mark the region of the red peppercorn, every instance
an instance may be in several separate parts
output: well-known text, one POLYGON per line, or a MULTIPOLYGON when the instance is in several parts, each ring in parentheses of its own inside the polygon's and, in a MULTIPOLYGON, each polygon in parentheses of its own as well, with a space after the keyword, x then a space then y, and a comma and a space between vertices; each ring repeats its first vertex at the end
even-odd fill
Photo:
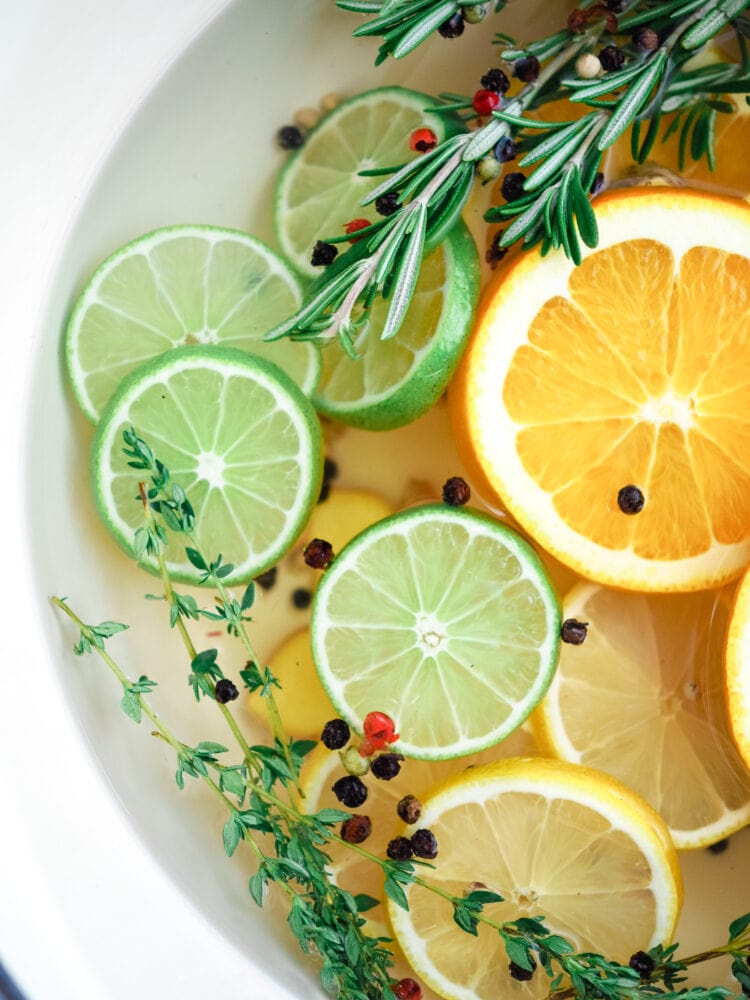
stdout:
POLYGON ((332 561, 334 556, 333 549, 330 543, 323 539, 313 538, 305 547, 303 551, 303 557, 305 564, 314 569, 326 569, 332 561))
POLYGON ((395 742, 399 738, 399 734, 395 733, 395 725, 392 719, 387 714, 375 711, 367 714, 363 726, 364 738, 360 745, 359 751, 362 756, 370 756, 375 751, 384 749, 388 745, 395 742))
POLYGON ((494 91, 485 89, 480 89, 474 95, 472 101, 473 108, 478 115, 485 116, 490 114, 500 104, 500 97, 498 93, 494 91))
POLYGON ((427 128, 420 128, 411 133, 409 144, 411 151, 426 152, 432 150, 437 144, 437 137, 431 129, 427 128))
MULTIPOLYGON (((368 227, 372 224, 367 219, 361 218, 356 218, 345 224, 344 230, 347 235, 352 234, 368 227)), ((351 244, 357 243, 361 237, 349 240, 351 244)))
POLYGON ((409 977, 405 977, 395 984, 393 991, 395 997, 399 1000, 421 1000, 422 996, 422 990, 419 984, 413 979, 409 977))

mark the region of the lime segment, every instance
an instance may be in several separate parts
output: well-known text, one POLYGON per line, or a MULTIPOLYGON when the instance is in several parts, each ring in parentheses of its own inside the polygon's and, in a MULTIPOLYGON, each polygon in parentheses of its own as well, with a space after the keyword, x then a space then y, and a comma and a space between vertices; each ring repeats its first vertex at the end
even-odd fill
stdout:
POLYGON ((242 582, 267 570, 291 547, 307 520, 319 493, 322 471, 322 447, 320 427, 310 403, 290 379, 273 364, 241 351, 216 346, 175 349, 129 374, 104 410, 92 444, 92 472, 96 505, 116 540, 132 555, 134 532, 144 524, 142 504, 136 499, 143 472, 129 467, 123 449, 123 432, 132 426, 170 471, 173 480, 185 490, 196 514, 195 543, 172 535, 166 554, 167 566, 175 579, 198 584, 201 576, 184 554, 185 545, 196 544, 207 560, 220 554, 235 567, 226 583, 242 582))
POLYGON ((358 536, 336 558, 316 591, 312 621, 313 656, 324 687, 342 716, 361 733, 364 716, 372 709, 388 713, 395 721, 400 738, 396 746, 405 755, 429 760, 474 753, 500 741, 524 721, 549 685, 558 656, 560 618, 556 599, 541 563, 529 545, 504 525, 470 511, 430 505, 405 511, 375 524, 358 536))
POLYGON ((66 330, 66 358, 70 378, 80 407, 94 422, 123 377, 144 362, 168 350, 190 344, 222 344, 247 350, 277 363, 308 395, 314 390, 320 371, 319 353, 315 345, 289 342, 267 343, 262 338, 269 329, 295 311, 302 298, 297 280, 284 262, 260 241, 237 231, 208 226, 184 225, 156 230, 120 248, 98 267, 77 302, 66 330))

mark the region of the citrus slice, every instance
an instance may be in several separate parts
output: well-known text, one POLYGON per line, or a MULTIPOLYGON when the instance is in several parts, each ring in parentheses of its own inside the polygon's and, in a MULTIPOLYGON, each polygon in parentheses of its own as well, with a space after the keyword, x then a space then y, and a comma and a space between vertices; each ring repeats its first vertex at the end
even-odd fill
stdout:
POLYGON ((728 614, 728 591, 667 595, 649 595, 615 591, 592 583, 577 584, 564 600, 564 617, 590 623, 583 645, 562 644, 559 665, 549 690, 534 716, 540 741, 551 754, 610 773, 644 797, 664 818, 678 848, 696 848, 718 841, 750 822, 750 775, 733 746, 725 702, 721 659, 728 614))
MULTIPOLYGON (((631 791, 604 774, 558 761, 522 757, 472 769, 448 780, 424 800, 420 824, 433 832, 439 846, 434 869, 422 876, 442 890, 460 898, 479 883, 504 897, 504 902, 487 904, 483 913, 497 922, 544 916, 551 931, 569 939, 578 951, 591 951, 624 963, 634 951, 670 941, 679 912, 682 890, 676 851, 659 816, 631 791)), ((447 1000, 494 1000, 499 997, 547 998, 551 981, 540 968, 528 984, 512 979, 503 942, 495 929, 481 924, 476 937, 456 934, 452 905, 419 885, 407 886, 408 912, 388 900, 388 911, 394 934, 416 974, 447 1000)))
MULTIPOLYGON (((224 580, 228 585, 255 577, 277 562, 296 540, 319 494, 322 475, 322 445, 320 427, 309 400, 277 366, 245 352, 229 348, 198 346, 173 350, 145 364, 127 376, 104 409, 93 439, 91 463, 95 502, 108 529, 128 554, 134 555, 134 534, 145 522, 138 494, 144 471, 130 468, 123 450, 123 432, 133 427, 170 471, 174 483, 184 488, 195 511, 194 542, 172 533, 166 551, 166 564, 174 579, 199 584, 201 573, 185 555, 185 545, 197 546, 208 560, 220 555, 235 568, 224 580)), ((143 564, 154 570, 154 561, 144 557, 143 564)))
POLYGON ((430 129, 438 142, 446 136, 446 117, 425 110, 436 103, 434 99, 424 94, 396 86, 388 86, 361 93, 341 103, 310 132, 300 150, 290 157, 279 177, 274 206, 274 221, 279 244, 289 260, 303 275, 314 276, 321 272, 309 263, 313 248, 318 240, 340 235, 349 221, 365 217, 374 223, 379 218, 373 204, 363 208, 360 202, 382 181, 382 177, 357 176, 364 170, 399 166, 423 154, 410 148, 410 138, 415 129, 430 129))
POLYGON ((401 737, 393 746, 408 757, 440 759, 476 752, 500 741, 525 720, 546 689, 557 661, 560 623, 557 601, 540 560, 526 542, 499 522, 465 509, 430 504, 407 510, 373 525, 346 546, 325 573, 315 595, 312 619, 312 653, 323 684, 340 714, 360 733, 367 713, 374 710, 390 714, 401 737))
POLYGON ((390 304, 379 297, 373 304, 367 322, 355 336, 354 347, 359 357, 354 361, 335 340, 322 349, 322 374, 314 399, 316 407, 327 416, 347 424, 372 430, 392 429, 410 422, 427 411, 441 395, 454 372, 471 329, 479 287, 479 261, 474 241, 465 224, 460 223, 453 228, 444 242, 423 261, 411 303, 398 336, 385 341, 380 338, 390 304))
POLYGON ((543 546, 582 575, 623 588, 656 591, 689 591, 718 585, 738 575, 750 560, 750 422, 750 326, 747 321, 750 280, 750 205, 697 192, 657 188, 619 192, 596 199, 600 243, 577 268, 559 252, 543 258, 535 250, 516 261, 490 289, 479 310, 478 323, 455 380, 452 407, 456 437, 464 459, 474 470, 477 488, 493 503, 504 503, 523 528, 543 546))
POLYGON ((731 726, 736 745, 745 763, 746 767, 750 769, 750 573, 748 573, 738 589, 729 624, 725 652, 726 692, 731 726))
MULTIPOLYGON (((344 488, 334 485, 327 499, 316 506, 299 540, 304 544, 317 537, 328 541, 336 552, 340 551, 352 538, 373 523, 383 519, 393 513, 393 507, 384 497, 368 490, 344 488)), ((314 573, 316 583, 319 575, 314 573)))
POLYGON ((77 301, 67 326, 65 351, 69 375, 77 399, 84 413, 94 422, 123 377, 141 364, 170 349, 191 344, 221 344, 251 351, 277 363, 310 395, 320 374, 319 350, 311 343, 265 342, 262 335, 297 309, 302 298, 298 282, 289 267, 262 242, 239 231, 204 225, 181 225, 155 230, 118 249, 97 268, 77 301))
MULTIPOLYGON (((371 853, 381 857, 385 857, 387 844, 403 824, 397 813, 397 805, 406 795, 412 795, 421 801, 434 785, 453 775, 480 764, 490 763, 506 757, 536 754, 537 745, 530 728, 522 725, 500 743, 477 754, 443 761, 406 760, 397 776, 390 780, 379 780, 370 773, 362 778, 369 792, 365 803, 354 812, 369 816, 373 832, 362 845, 371 853)), ((325 848, 330 860, 329 870, 335 883, 353 893, 365 893, 384 902, 383 871, 366 858, 342 844, 332 842, 325 848)), ((311 814, 325 808, 343 808, 330 787, 345 773, 338 754, 321 745, 308 757, 301 775, 305 810, 311 814)), ((366 913, 368 919, 379 919, 385 913, 381 907, 366 913)))

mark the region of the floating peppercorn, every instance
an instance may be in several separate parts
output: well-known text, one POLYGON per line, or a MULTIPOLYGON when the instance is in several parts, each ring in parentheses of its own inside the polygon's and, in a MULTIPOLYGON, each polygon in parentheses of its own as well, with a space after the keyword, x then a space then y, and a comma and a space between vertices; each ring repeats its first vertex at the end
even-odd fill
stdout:
POLYGON ((463 19, 468 23, 473 24, 480 23, 488 14, 489 4, 485 2, 464 6, 462 12, 463 19))
POLYGON ((645 25, 641 25, 634 32, 632 38, 634 44, 642 51, 654 51, 659 47, 660 41, 658 33, 652 28, 645 25))
POLYGON ((303 558, 305 563, 312 568, 323 570, 329 566, 333 559, 333 549, 330 543, 322 539, 314 538, 305 547, 303 551, 303 558))
POLYGON ((387 856, 393 860, 402 861, 409 860, 412 856, 412 850, 410 842, 406 837, 399 836, 389 841, 386 850, 387 856))
POLYGON ((640 513, 645 505, 645 497, 641 490, 635 485, 630 484, 623 487, 618 491, 617 498, 617 503, 619 508, 624 514, 633 515, 640 513))
POLYGON ((537 80, 540 72, 540 61, 534 56, 528 56, 516 60, 513 65, 513 75, 524 83, 531 83, 537 80))
POLYGON ((320 493, 318 497, 318 503, 321 503, 328 499, 333 480, 337 478, 339 471, 337 463, 332 459, 326 456, 324 460, 322 480, 320 493))
POLYGON ((485 116, 490 115, 493 110, 498 107, 500 101, 500 97, 495 91, 484 89, 480 89, 473 95, 472 102, 472 106, 474 110, 478 115, 485 116))
POLYGON ((398 739, 398 735, 395 731, 395 725, 392 719, 385 713, 375 711, 367 713, 363 725, 364 738, 360 745, 359 751, 362 756, 369 756, 376 751, 381 750, 398 739))
POLYGON ((311 262, 312 266, 327 266, 335 259, 338 253, 338 249, 335 245, 318 240, 315 244, 311 256, 311 262))
POLYGON ((215 700, 222 705, 235 700, 239 697, 239 691, 235 684, 230 680, 226 678, 222 678, 217 681, 215 688, 215 700))
POLYGON ((306 588, 295 588, 292 593, 291 598, 294 607, 299 610, 307 609, 310 605, 312 600, 312 592, 306 588))
POLYGON ((393 986, 392 991, 397 1000, 422 1000, 422 990, 419 984, 412 977, 405 977, 400 980, 393 986))
POLYGON ((259 585, 262 589, 267 590, 272 588, 275 583, 277 578, 278 568, 275 566, 254 578, 254 582, 259 585))
MULTIPOLYGON (((345 224, 344 229, 345 233, 348 235, 352 234, 369 227, 371 224, 366 218, 356 218, 345 224)), ((359 237, 348 240, 352 244, 357 242, 363 237, 359 237)))
POLYGON ((294 150, 299 148, 303 145, 304 139, 302 132, 297 126, 291 125, 287 125, 278 130, 276 138, 278 144, 282 149, 289 150, 294 150))
POLYGON ((627 4, 628 0, 606 0, 607 9, 614 13, 618 13, 622 12, 625 8, 627 4))
POLYGON ((598 76, 602 70, 601 61, 592 53, 589 52, 580 54, 575 63, 575 70, 578 77, 582 79, 592 79, 598 76))
POLYGON ((360 778, 354 775, 345 775, 337 780, 332 786, 332 790, 338 801, 348 808, 357 808, 363 804, 366 800, 368 795, 367 788, 360 778))
POLYGON ((493 271, 497 265, 508 254, 508 248, 500 245, 503 234, 503 230, 498 230, 494 236, 490 244, 485 253, 485 260, 493 271))
POLYGON ((728 838, 724 838, 707 846, 710 853, 717 855, 724 853, 728 848, 730 842, 728 838))
POLYGON ((389 216, 399 210, 401 206, 397 191, 390 191, 385 193, 375 200, 375 205, 376 211, 383 216, 389 216))
POLYGON ((466 504, 471 498, 471 491, 469 486, 463 478, 459 476, 449 477, 444 484, 442 490, 442 498, 445 503, 451 506, 461 506, 466 504))
POLYGON ((527 176, 521 172, 510 172, 504 176, 501 187, 501 194, 506 201, 510 202, 520 199, 524 194, 523 186, 527 176))
POLYGON ((493 153, 496 158, 499 162, 508 162, 516 158, 516 147, 514 142, 509 136, 505 136, 498 141, 494 148, 493 153))
POLYGON ((366 840, 370 835, 372 830, 372 823, 368 816, 355 814, 351 817, 342 823, 340 832, 342 839, 349 843, 359 844, 366 840))
POLYGON ((598 54, 599 60, 602 67, 607 72, 620 70, 625 62, 625 52, 620 48, 614 45, 610 45, 604 47, 598 54))
POLYGON ((397 812, 400 818, 406 823, 411 825, 417 822, 421 816, 422 808, 421 803, 414 795, 410 794, 403 797, 397 805, 397 812))
POLYGON ((603 172, 596 172, 590 191, 591 197, 594 197, 600 193, 604 189, 605 183, 605 176, 603 172))
POLYGON ((411 150, 419 152, 427 152, 433 149, 437 144, 437 137, 431 129, 427 128, 419 128, 411 133, 409 144, 411 150))
POLYGON ((457 12, 448 19, 438 26, 438 32, 443 38, 450 39, 456 38, 463 34, 465 26, 464 21, 460 12, 457 12))
POLYGON ((410 841, 412 851, 415 856, 426 859, 433 859, 437 856, 438 850, 438 843, 436 837, 429 829, 424 828, 418 830, 411 836, 410 841))
POLYGON ((569 13, 567 20, 567 27, 569 31, 580 34, 584 31, 588 20, 586 11, 576 8, 569 13))
POLYGON ((488 155, 481 158, 475 165, 475 171, 482 184, 486 184, 498 177, 502 169, 500 164, 494 155, 488 155))
POLYGON ((506 73, 498 67, 493 67, 488 70, 486 74, 481 77, 480 83, 483 88, 502 94, 506 93, 510 86, 510 81, 506 73))
POLYGON ((512 978, 522 982, 527 982, 531 980, 534 974, 536 968, 536 964, 531 956, 527 956, 532 965, 532 969, 526 969, 512 960, 509 965, 509 971, 512 978))
POLYGON ((404 759, 403 755, 392 753, 382 753, 375 757, 371 763, 371 773, 377 778, 381 780, 389 781, 398 776, 400 772, 402 763, 404 759))
POLYGON ((343 766, 348 773, 359 776, 364 776, 370 769, 370 762, 369 757, 362 756, 358 749, 355 745, 351 745, 344 750, 340 751, 339 755, 343 766))
POLYGON ((573 618, 565 620, 562 624, 560 635, 562 641, 568 644, 576 645, 580 645, 585 641, 587 634, 588 623, 579 621, 576 619, 573 618))
POLYGON ((338 750, 343 748, 348 742, 350 738, 350 729, 347 723, 343 719, 337 718, 327 722, 324 726, 321 735, 321 741, 328 750, 338 750))
POLYGON ((629 967, 633 969, 642 979, 648 979, 655 969, 655 961, 649 954, 643 951, 638 951, 629 958, 629 967))

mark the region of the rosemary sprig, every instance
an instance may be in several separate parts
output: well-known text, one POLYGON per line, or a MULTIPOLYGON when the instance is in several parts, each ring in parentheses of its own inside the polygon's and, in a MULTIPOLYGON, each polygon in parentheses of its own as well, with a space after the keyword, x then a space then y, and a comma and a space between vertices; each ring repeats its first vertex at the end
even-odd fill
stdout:
MULTIPOLYGON (((185 623, 203 616, 226 621, 228 632, 252 650, 247 632, 248 589, 239 603, 220 584, 227 572, 220 557, 210 560, 193 548, 194 563, 219 590, 215 611, 206 611, 178 596, 165 569, 162 578, 171 626, 180 629, 190 663, 189 681, 197 696, 212 698, 224 715, 242 757, 238 763, 225 763, 228 748, 210 740, 191 746, 178 739, 146 700, 157 683, 143 675, 133 682, 108 652, 105 642, 128 627, 115 621, 86 625, 63 598, 52 597, 52 602, 78 627, 74 653, 97 653, 122 688, 121 708, 134 723, 149 718, 154 735, 171 746, 177 758, 176 783, 184 790, 186 776, 204 783, 228 810, 221 837, 225 853, 231 857, 244 841, 254 855, 258 866, 247 887, 256 904, 262 906, 269 887, 274 884, 289 899, 288 925, 305 953, 319 956, 322 987, 342 1000, 395 1000, 388 939, 369 937, 361 914, 378 902, 363 894, 356 896, 331 882, 326 846, 334 842, 354 851, 381 869, 386 894, 399 906, 409 907, 404 887, 415 884, 441 898, 452 910, 454 924, 463 932, 474 936, 482 923, 502 938, 512 973, 519 979, 542 971, 550 978, 550 1000, 607 998, 611 1000, 644 1000, 655 997, 680 997, 684 1000, 722 1000, 732 995, 725 987, 681 987, 687 967, 718 956, 731 957, 733 974, 745 993, 750 989, 750 913, 738 918, 730 925, 727 943, 681 960, 674 945, 637 953, 626 966, 595 954, 578 952, 568 940, 550 930, 541 916, 498 922, 485 909, 504 900, 500 894, 479 887, 458 898, 417 871, 432 866, 414 861, 400 862, 376 856, 362 846, 345 841, 334 828, 351 814, 328 808, 313 814, 303 812, 296 797, 300 769, 314 742, 286 740, 280 718, 272 745, 249 745, 229 707, 217 698, 217 685, 225 680, 214 649, 196 652, 185 623)), ((143 548, 159 559, 171 531, 189 542, 194 513, 188 498, 144 440, 132 429, 124 433, 125 451, 134 466, 149 474, 138 498, 144 507, 143 548)), ((269 671, 252 661, 240 674, 247 688, 269 699, 275 681, 269 671)))
MULTIPOLYGON (((503 101, 479 129, 449 137, 422 158, 395 169, 362 202, 367 205, 388 191, 397 195, 400 208, 368 229, 354 247, 335 261, 313 285, 299 311, 266 335, 270 341, 286 336, 325 344, 336 337, 345 351, 356 359, 356 337, 367 321, 369 307, 378 296, 390 301, 382 339, 394 337, 402 324, 417 280, 422 258, 441 239, 459 217, 483 160, 491 159, 499 141, 510 140, 520 155, 519 168, 534 168, 508 203, 489 210, 484 219, 508 224, 499 241, 504 248, 518 241, 526 248, 541 244, 542 253, 561 248, 575 263, 581 262, 582 244, 593 248, 599 241, 595 215, 590 203, 604 152, 630 127, 634 159, 643 163, 656 143, 664 116, 673 115, 664 137, 680 129, 680 159, 706 157, 712 166, 715 160, 715 130, 718 116, 734 110, 721 94, 750 92, 750 65, 744 40, 749 27, 742 14, 750 5, 750 0, 629 0, 618 21, 603 5, 587 0, 571 13, 567 27, 519 48, 506 35, 498 35, 503 58, 518 74, 531 79, 515 96, 503 101), (712 62, 696 70, 688 60, 728 25, 736 30, 741 56, 739 64, 712 62), (625 64, 591 79, 570 71, 579 56, 590 55, 598 45, 616 46, 625 64), (531 113, 562 97, 591 109, 576 121, 539 122, 531 113), (625 34, 647 24, 658 40, 655 48, 642 49, 625 34)), ((376 3, 338 0, 345 9, 379 14, 354 33, 396 32, 417 21, 427 31, 428 18, 440 5, 429 0, 376 3)), ((471 109, 471 100, 449 95, 443 105, 453 113, 471 109)))

